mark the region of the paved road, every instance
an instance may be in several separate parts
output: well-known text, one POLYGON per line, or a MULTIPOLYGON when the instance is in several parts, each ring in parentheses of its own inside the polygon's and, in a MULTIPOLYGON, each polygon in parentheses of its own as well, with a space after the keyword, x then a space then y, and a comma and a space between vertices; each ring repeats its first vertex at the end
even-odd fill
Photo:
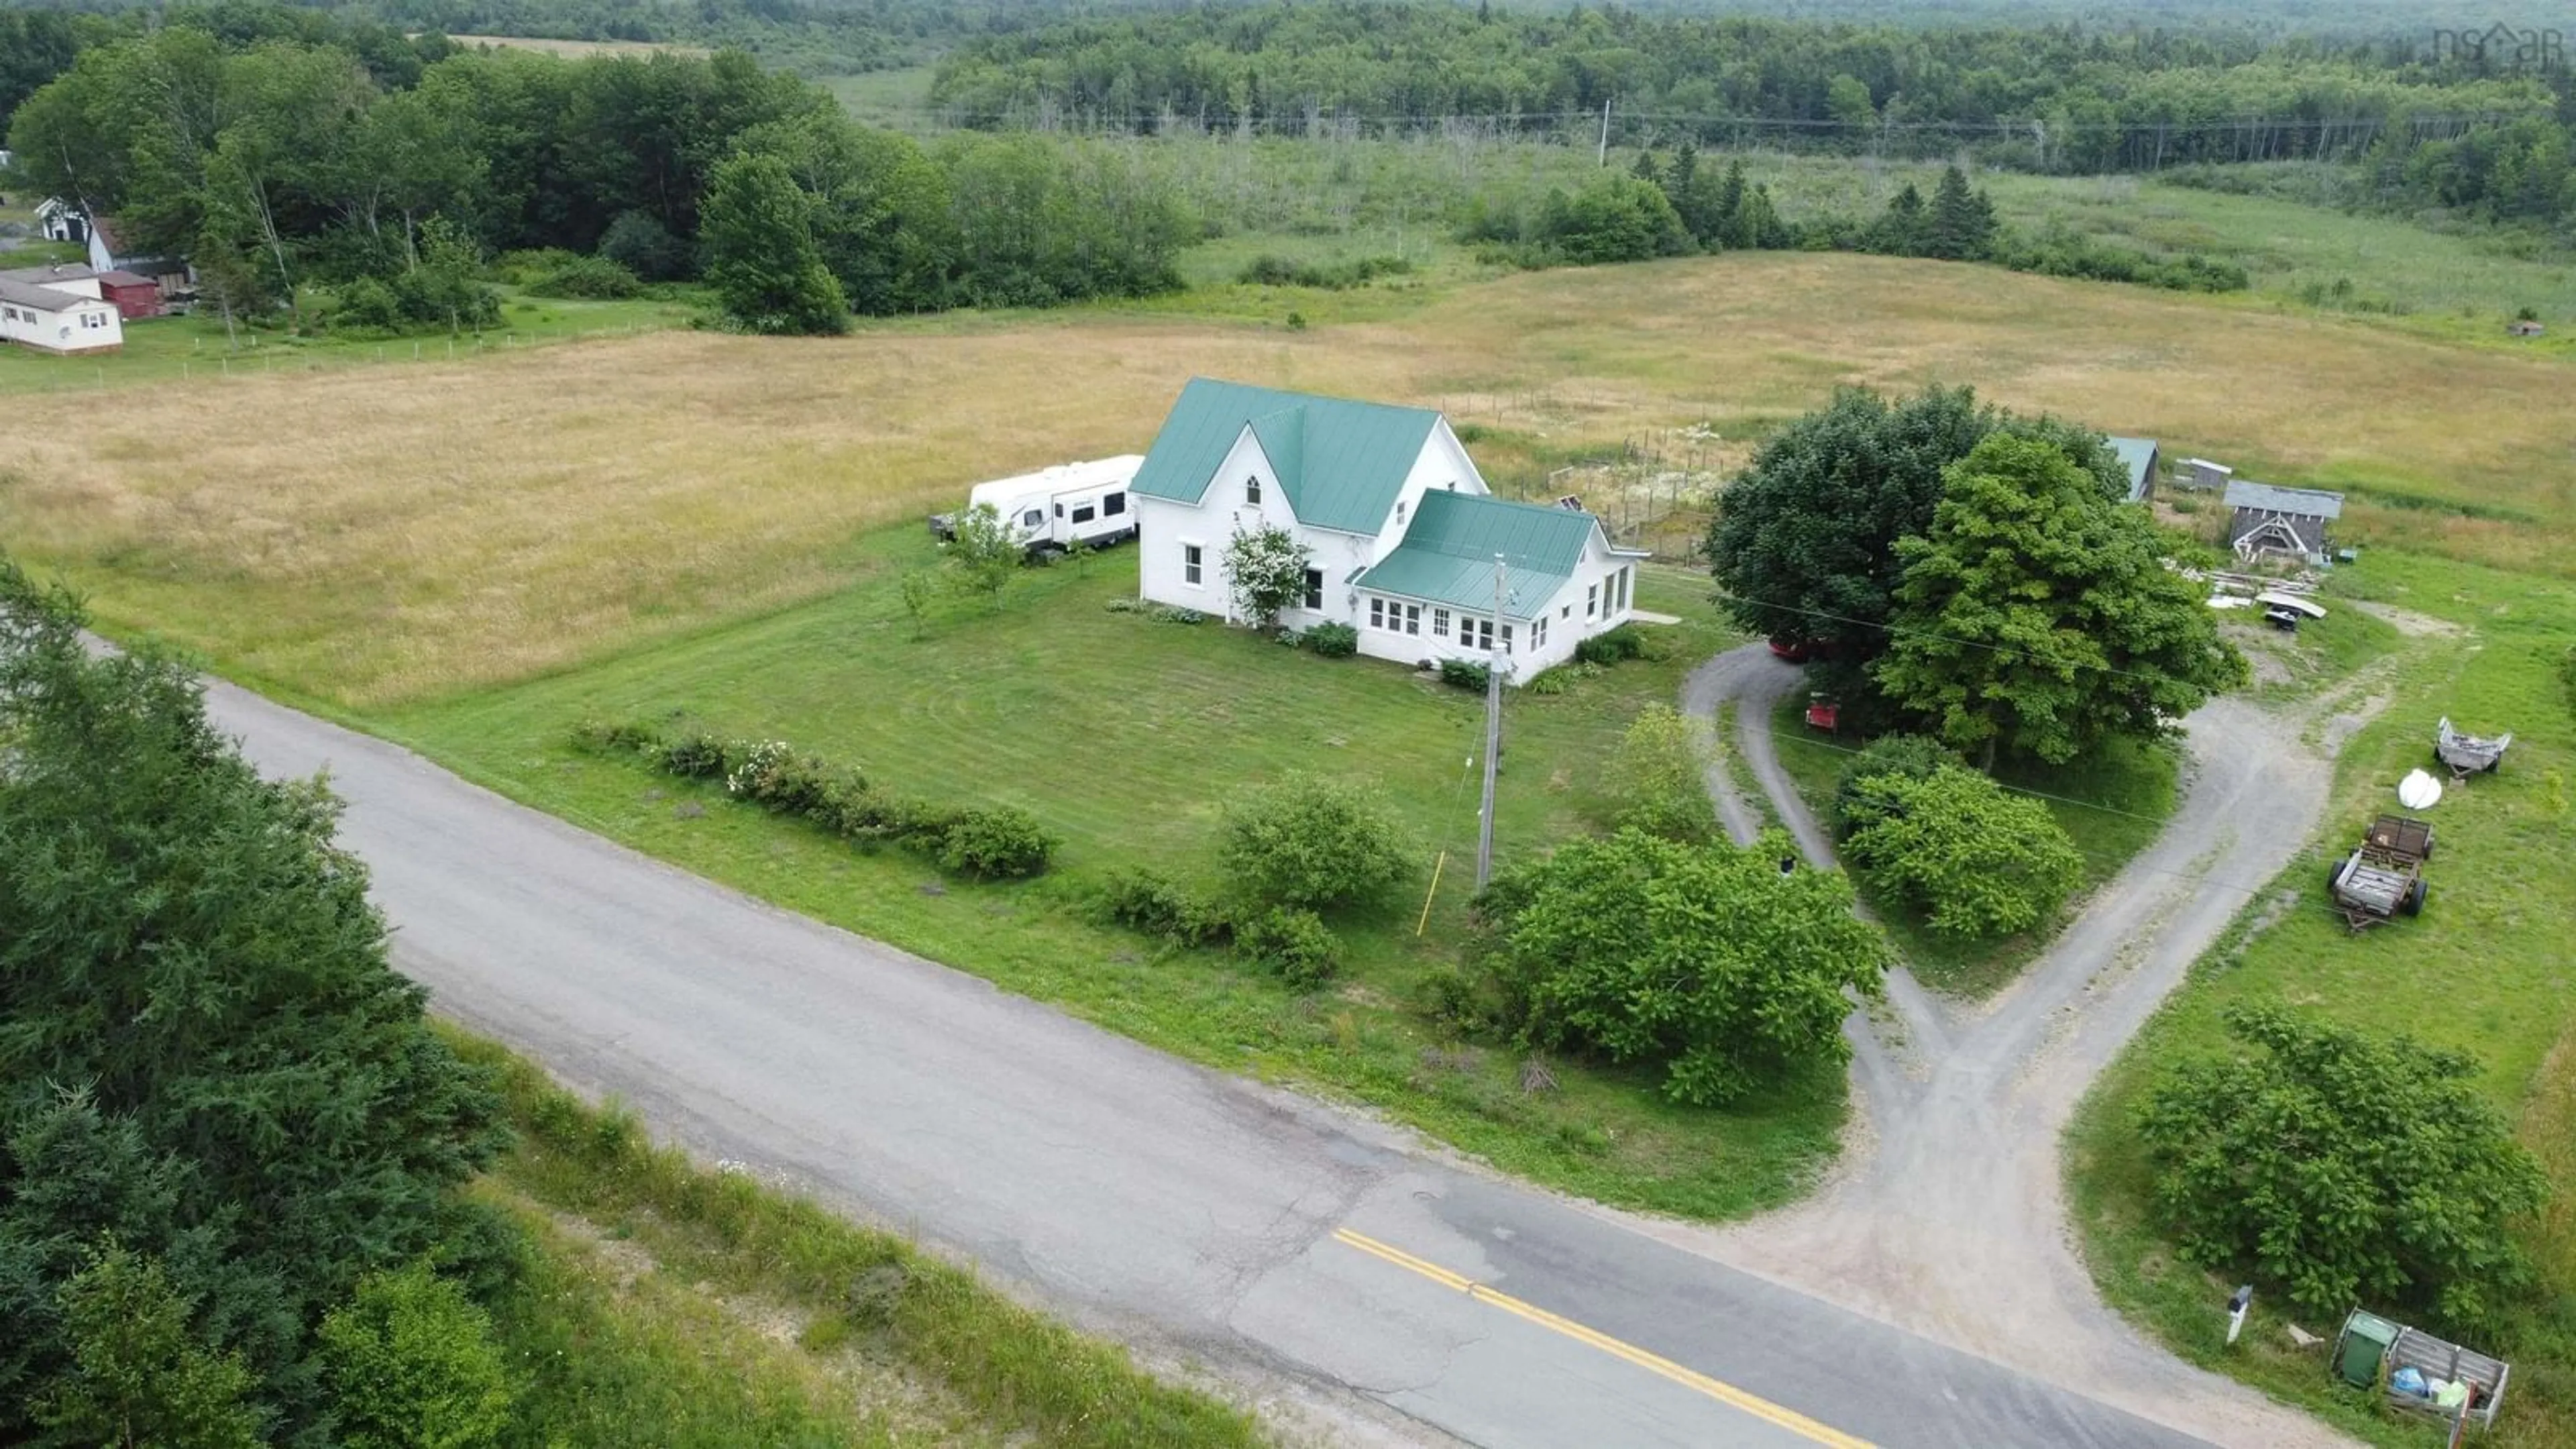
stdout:
POLYGON ((622 1095, 658 1130, 706 1156, 735 1159, 967 1256, 1077 1322, 1213 1368, 1338 1439, 1516 1446, 1921 1446, 2162 1449, 2198 1441, 1732 1267, 1615 1217, 1437 1161, 1341 1113, 1181 1063, 964 975, 746 899, 472 787, 405 752, 216 684, 212 713, 273 774, 328 772, 349 805, 342 838, 372 866, 401 967, 429 985, 439 1008, 529 1052, 579 1088, 622 1095))

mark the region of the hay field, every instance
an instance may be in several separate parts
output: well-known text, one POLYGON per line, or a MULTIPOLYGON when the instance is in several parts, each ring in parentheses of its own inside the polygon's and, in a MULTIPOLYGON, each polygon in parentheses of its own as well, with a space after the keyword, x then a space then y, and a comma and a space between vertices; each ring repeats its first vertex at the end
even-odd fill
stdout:
POLYGON ((1101 312, 954 319, 807 342, 672 332, 459 362, 169 386, 141 407, 102 409, 91 399, 27 399, 0 475, 0 547, 71 577, 112 628, 157 630, 202 649, 234 674, 344 709, 379 708, 528 676, 833 591, 860 570, 858 533, 957 502, 971 482, 1072 458, 1143 448, 1180 383, 1195 373, 1441 406, 1496 433, 1480 450, 1500 474, 1531 453, 1705 420, 1737 435, 1818 404, 1835 383, 1972 382, 1994 399, 2165 439, 2170 456, 2206 453, 2281 482, 2322 475, 2383 489, 2416 507, 2354 506, 2347 531, 2510 567, 2566 571, 2576 559, 2576 369, 2541 358, 2415 339, 2360 323, 1984 269, 1844 256, 1747 255, 1511 277, 1437 293, 1400 314, 1300 331, 1175 315, 1101 312))

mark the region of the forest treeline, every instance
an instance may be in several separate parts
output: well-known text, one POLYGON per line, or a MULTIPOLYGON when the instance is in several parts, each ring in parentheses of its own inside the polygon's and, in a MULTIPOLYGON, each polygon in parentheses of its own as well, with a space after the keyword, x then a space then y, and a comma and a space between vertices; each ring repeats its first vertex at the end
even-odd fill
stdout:
POLYGON ((1432 3, 1253 1, 1080 18, 965 44, 940 63, 931 95, 940 114, 957 123, 1340 136, 1434 131, 1591 138, 1604 119, 1612 145, 1762 146, 1924 159, 1968 154, 1984 165, 2055 174, 2288 160, 2368 161, 2376 198, 2395 205, 2461 207, 2498 219, 2576 225, 2569 131, 2576 123, 2576 75, 2506 54, 2435 60, 2429 30, 2376 41, 2268 38, 2241 29, 1913 28, 1756 19, 1654 16, 1613 8, 1538 13, 1432 3))
POLYGON ((933 144, 856 124, 821 87, 732 50, 701 59, 666 54, 571 61, 521 50, 461 52, 436 34, 406 40, 359 27, 327 40, 308 39, 297 12, 271 9, 281 29, 251 36, 185 22, 95 46, 19 106, 9 131, 22 189, 77 197, 118 220, 129 248, 189 255, 218 303, 239 314, 295 301, 302 283, 381 280, 419 321, 474 311, 448 284, 471 269, 471 252, 545 248, 607 254, 644 281, 687 279, 701 270, 701 205, 720 166, 744 154, 771 160, 794 182, 793 195, 762 197, 782 252, 810 246, 856 311, 890 313, 969 305, 1042 305, 1086 296, 1147 293, 1177 285, 1171 259, 1193 230, 1166 188, 1112 149, 1019 136, 961 135, 933 144))

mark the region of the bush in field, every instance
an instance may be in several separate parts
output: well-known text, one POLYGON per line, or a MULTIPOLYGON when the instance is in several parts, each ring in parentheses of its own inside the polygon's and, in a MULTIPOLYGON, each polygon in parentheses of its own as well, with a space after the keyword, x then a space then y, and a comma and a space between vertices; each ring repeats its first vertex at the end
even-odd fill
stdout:
POLYGON ((721 738, 701 729, 692 729, 667 739, 660 747, 658 763, 665 772, 686 778, 718 778, 727 775, 727 745, 721 738))
POLYGON ((2449 1325, 2472 1329, 2488 1321, 2500 1294, 2529 1280, 2529 1262, 2511 1230, 2516 1220, 2539 1209, 2548 1196, 2547 1176, 2476 1087, 2481 1066, 2465 1053, 2427 1048, 2403 1036, 2380 1037, 2271 1007, 2233 1007, 2224 1018, 2238 1052, 2176 1067, 2140 1107, 2136 1126, 2157 1168, 2154 1205, 2187 1257, 2212 1268, 2248 1266, 2314 1314, 2338 1314, 2355 1302, 2431 1311, 2449 1325))
POLYGON ((643 284, 633 271, 606 257, 576 255, 563 260, 559 265, 534 280, 526 289, 530 294, 544 297, 607 300, 631 298, 640 294, 643 284))
POLYGON ((1043 873, 1058 841, 1029 813, 1011 806, 964 810, 942 833, 937 854, 940 865, 947 870, 985 878, 1024 878, 1043 873))
POLYGON ((1646 648, 1643 633, 1632 624, 1624 624, 1578 641, 1575 651, 1576 658, 1581 662, 1599 665, 1608 665, 1640 657, 1646 648))
POLYGON ((453 1283, 416 1264, 398 1273, 377 1273, 359 1281, 353 1300, 327 1315, 319 1333, 326 1376, 333 1387, 342 1443, 353 1449, 473 1449, 495 1443, 510 1424, 512 1393, 509 1372, 485 1314, 453 1283))
POLYGON ((1874 996, 1889 952, 1878 930, 1851 915, 1851 886, 1841 873, 1777 868, 1795 847, 1776 831, 1750 847, 1689 845, 1626 829, 1611 838, 1576 840, 1544 860, 1509 871, 1478 897, 1479 961, 1497 979, 1505 1020, 1529 1047, 1590 1051, 1614 1061, 1661 1064, 1666 1097, 1690 1105, 1724 1105, 1804 1068, 1841 1062, 1848 1053, 1839 1026, 1849 1009, 1845 987, 1874 996))
POLYGON ((1308 628, 1301 637, 1303 644, 1315 654, 1325 657, 1346 657, 1356 654, 1358 646, 1358 632, 1356 627, 1348 624, 1328 622, 1308 628))
POLYGON ((1717 838, 1717 823, 1706 784, 1707 745, 1697 726, 1666 705, 1650 705, 1641 712, 1622 737, 1605 767, 1603 783, 1614 825, 1684 842, 1702 842, 1717 838))
POLYGON ((1864 783, 1885 776, 1924 778, 1943 768, 1963 766, 1964 760, 1939 741, 1920 735, 1892 734, 1882 736, 1846 759, 1838 777, 1830 819, 1837 839, 1846 838, 1854 831, 1879 819, 1883 812, 1882 797, 1864 788, 1864 783))
POLYGON ((1294 774, 1240 795, 1225 806, 1219 855, 1232 882, 1246 898, 1266 903, 1323 910, 1377 899, 1412 871, 1412 845, 1377 792, 1353 783, 1294 774))
POLYGON ((1329 982, 1338 970, 1338 941, 1319 916, 1310 910, 1275 906, 1241 923, 1234 932, 1233 943, 1237 956, 1281 976, 1289 985, 1305 991, 1329 982))
POLYGON ((1158 873, 1138 867, 1115 872, 1102 886, 1094 897, 1099 913, 1110 922, 1186 946, 1214 944, 1229 939, 1234 929, 1221 906, 1196 896, 1158 873))
POLYGON ((1923 912, 1931 927, 1951 935, 1986 938, 2027 930, 2049 918, 2081 881, 2084 861, 2070 839, 2039 801, 2006 793, 1988 777, 1960 766, 1944 766, 1923 777, 1884 773, 1855 782, 1856 810, 1866 821, 1844 840, 1844 855, 1875 882, 1923 912))
POLYGON ((1439 661, 1438 670, 1443 682, 1453 687, 1480 694, 1487 692, 1490 682, 1490 664, 1451 658, 1439 661))

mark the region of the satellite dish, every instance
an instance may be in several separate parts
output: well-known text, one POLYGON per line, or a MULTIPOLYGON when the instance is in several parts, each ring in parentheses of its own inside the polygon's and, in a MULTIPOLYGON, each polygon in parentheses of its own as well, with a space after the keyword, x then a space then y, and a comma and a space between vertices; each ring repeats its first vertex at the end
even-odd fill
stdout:
POLYGON ((2439 781, 2420 768, 2411 771, 2399 784, 2397 792, 2400 803, 2410 810, 2425 810, 2437 803, 2444 790, 2439 781))

